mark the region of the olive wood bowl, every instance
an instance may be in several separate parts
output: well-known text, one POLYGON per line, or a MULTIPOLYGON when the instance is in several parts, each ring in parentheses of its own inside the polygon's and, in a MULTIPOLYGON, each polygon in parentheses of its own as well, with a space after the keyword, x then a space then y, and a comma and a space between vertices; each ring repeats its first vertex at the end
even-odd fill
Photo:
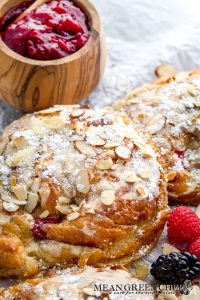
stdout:
MULTIPOLYGON (((40 61, 27 58, 20 55, 10 49, 3 41, 0 36, 0 98, 20 110, 26 112, 32 112, 47 108, 57 104, 73 104, 78 103, 89 96, 91 92, 95 89, 101 78, 105 67, 106 55, 105 39, 102 24, 98 13, 93 5, 87 0, 74 0, 73 2, 84 11, 88 18, 90 29, 91 30, 89 39, 83 47, 75 53, 64 58, 46 61, 40 61)), ((18 5, 25 0, 4 0, 0 2, 0 17, 4 15, 9 9, 18 5)))

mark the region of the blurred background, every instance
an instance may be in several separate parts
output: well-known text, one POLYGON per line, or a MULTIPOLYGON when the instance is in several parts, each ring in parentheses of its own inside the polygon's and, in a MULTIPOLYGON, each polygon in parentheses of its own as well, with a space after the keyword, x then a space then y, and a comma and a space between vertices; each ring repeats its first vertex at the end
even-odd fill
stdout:
POLYGON ((157 66, 163 63, 167 63, 175 66, 178 71, 184 70, 188 70, 200 67, 200 21, 199 17, 200 7, 200 1, 194 0, 161 0, 157 1, 147 0, 93 0, 101 14, 107 36, 108 58, 107 70, 102 83, 92 99, 97 103, 102 104, 102 99, 101 94, 105 94, 104 101, 109 103, 117 98, 122 97, 129 91, 138 86, 148 81, 154 80, 154 71, 157 66))
MULTIPOLYGON (((92 0, 101 14, 103 21, 107 38, 107 42, 108 58, 106 71, 103 79, 96 91, 89 97, 90 104, 96 107, 103 106, 112 102, 117 99, 122 97, 128 92, 134 88, 146 82, 154 79, 154 71, 157 66, 163 63, 167 63, 173 65, 179 71, 200 68, 200 22, 199 18, 200 8, 200 0, 161 0, 157 1, 149 0, 92 0)), ((18 117, 21 114, 0 101, 0 131, 7 124, 18 117)))

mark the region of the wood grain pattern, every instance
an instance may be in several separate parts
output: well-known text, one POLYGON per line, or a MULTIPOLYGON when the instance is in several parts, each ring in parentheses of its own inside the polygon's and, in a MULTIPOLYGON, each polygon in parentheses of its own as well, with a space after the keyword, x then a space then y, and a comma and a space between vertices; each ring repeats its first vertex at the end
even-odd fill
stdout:
MULTIPOLYGON (((75 4, 82 8, 88 16, 91 31, 91 35, 85 46, 77 52, 67 57, 51 61, 39 61, 26 58, 16 53, 6 46, 0 37, 0 98, 19 109, 26 112, 31 112, 46 108, 56 104, 72 104, 77 103, 86 98, 92 92, 99 82, 102 76, 105 67, 106 55, 105 39, 101 21, 99 16, 93 5, 87 0, 74 0, 75 4)), ((0 17, 12 7, 20 4, 23 0, 5 0, 0 2, 0 17)))
POLYGON ((22 14, 20 14, 14 22, 15 23, 16 23, 22 19, 27 15, 31 13, 31 11, 36 9, 36 8, 40 6, 46 2, 48 2, 48 0, 36 0, 33 4, 26 9, 22 14))

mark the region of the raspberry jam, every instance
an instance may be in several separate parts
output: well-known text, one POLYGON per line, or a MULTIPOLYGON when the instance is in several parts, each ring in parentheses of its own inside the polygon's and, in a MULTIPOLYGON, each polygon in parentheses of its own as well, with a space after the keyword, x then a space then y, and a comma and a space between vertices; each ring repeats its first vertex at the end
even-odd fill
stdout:
POLYGON ((38 7, 22 19, 15 23, 14 22, 19 15, 35 1, 26 1, 14 8, 8 11, 2 19, 1 17, 0 24, 1 36, 6 45, 19 54, 28 58, 39 60, 50 60, 62 58, 74 53, 84 46, 88 39, 90 34, 87 19, 87 17, 81 9, 73 4, 73 2, 66 0, 53 0, 38 7))
POLYGON ((184 158, 184 152, 182 151, 175 151, 175 152, 180 159, 183 160, 184 158))
POLYGON ((40 217, 35 218, 35 222, 32 228, 32 232, 35 240, 43 240, 47 239, 46 233, 42 230, 42 226, 45 224, 58 224, 62 221, 62 217, 60 216, 52 215, 54 216, 49 216, 45 218, 38 218, 40 217))

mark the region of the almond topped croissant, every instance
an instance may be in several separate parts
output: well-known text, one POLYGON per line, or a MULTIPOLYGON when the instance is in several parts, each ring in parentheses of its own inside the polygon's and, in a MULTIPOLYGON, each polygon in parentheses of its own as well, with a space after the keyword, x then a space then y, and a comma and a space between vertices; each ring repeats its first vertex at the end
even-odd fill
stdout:
POLYGON ((0 226, 1 230, 0 239, 0 276, 31 276, 36 274, 42 269, 57 264, 68 266, 75 264, 82 266, 89 265, 99 267, 125 264, 146 254, 155 244, 164 226, 168 212, 166 182, 160 162, 159 152, 155 149, 154 145, 143 136, 125 114, 106 110, 95 111, 90 109, 83 109, 78 106, 56 106, 56 107, 25 116, 9 125, 5 130, 0 143, 0 226))

